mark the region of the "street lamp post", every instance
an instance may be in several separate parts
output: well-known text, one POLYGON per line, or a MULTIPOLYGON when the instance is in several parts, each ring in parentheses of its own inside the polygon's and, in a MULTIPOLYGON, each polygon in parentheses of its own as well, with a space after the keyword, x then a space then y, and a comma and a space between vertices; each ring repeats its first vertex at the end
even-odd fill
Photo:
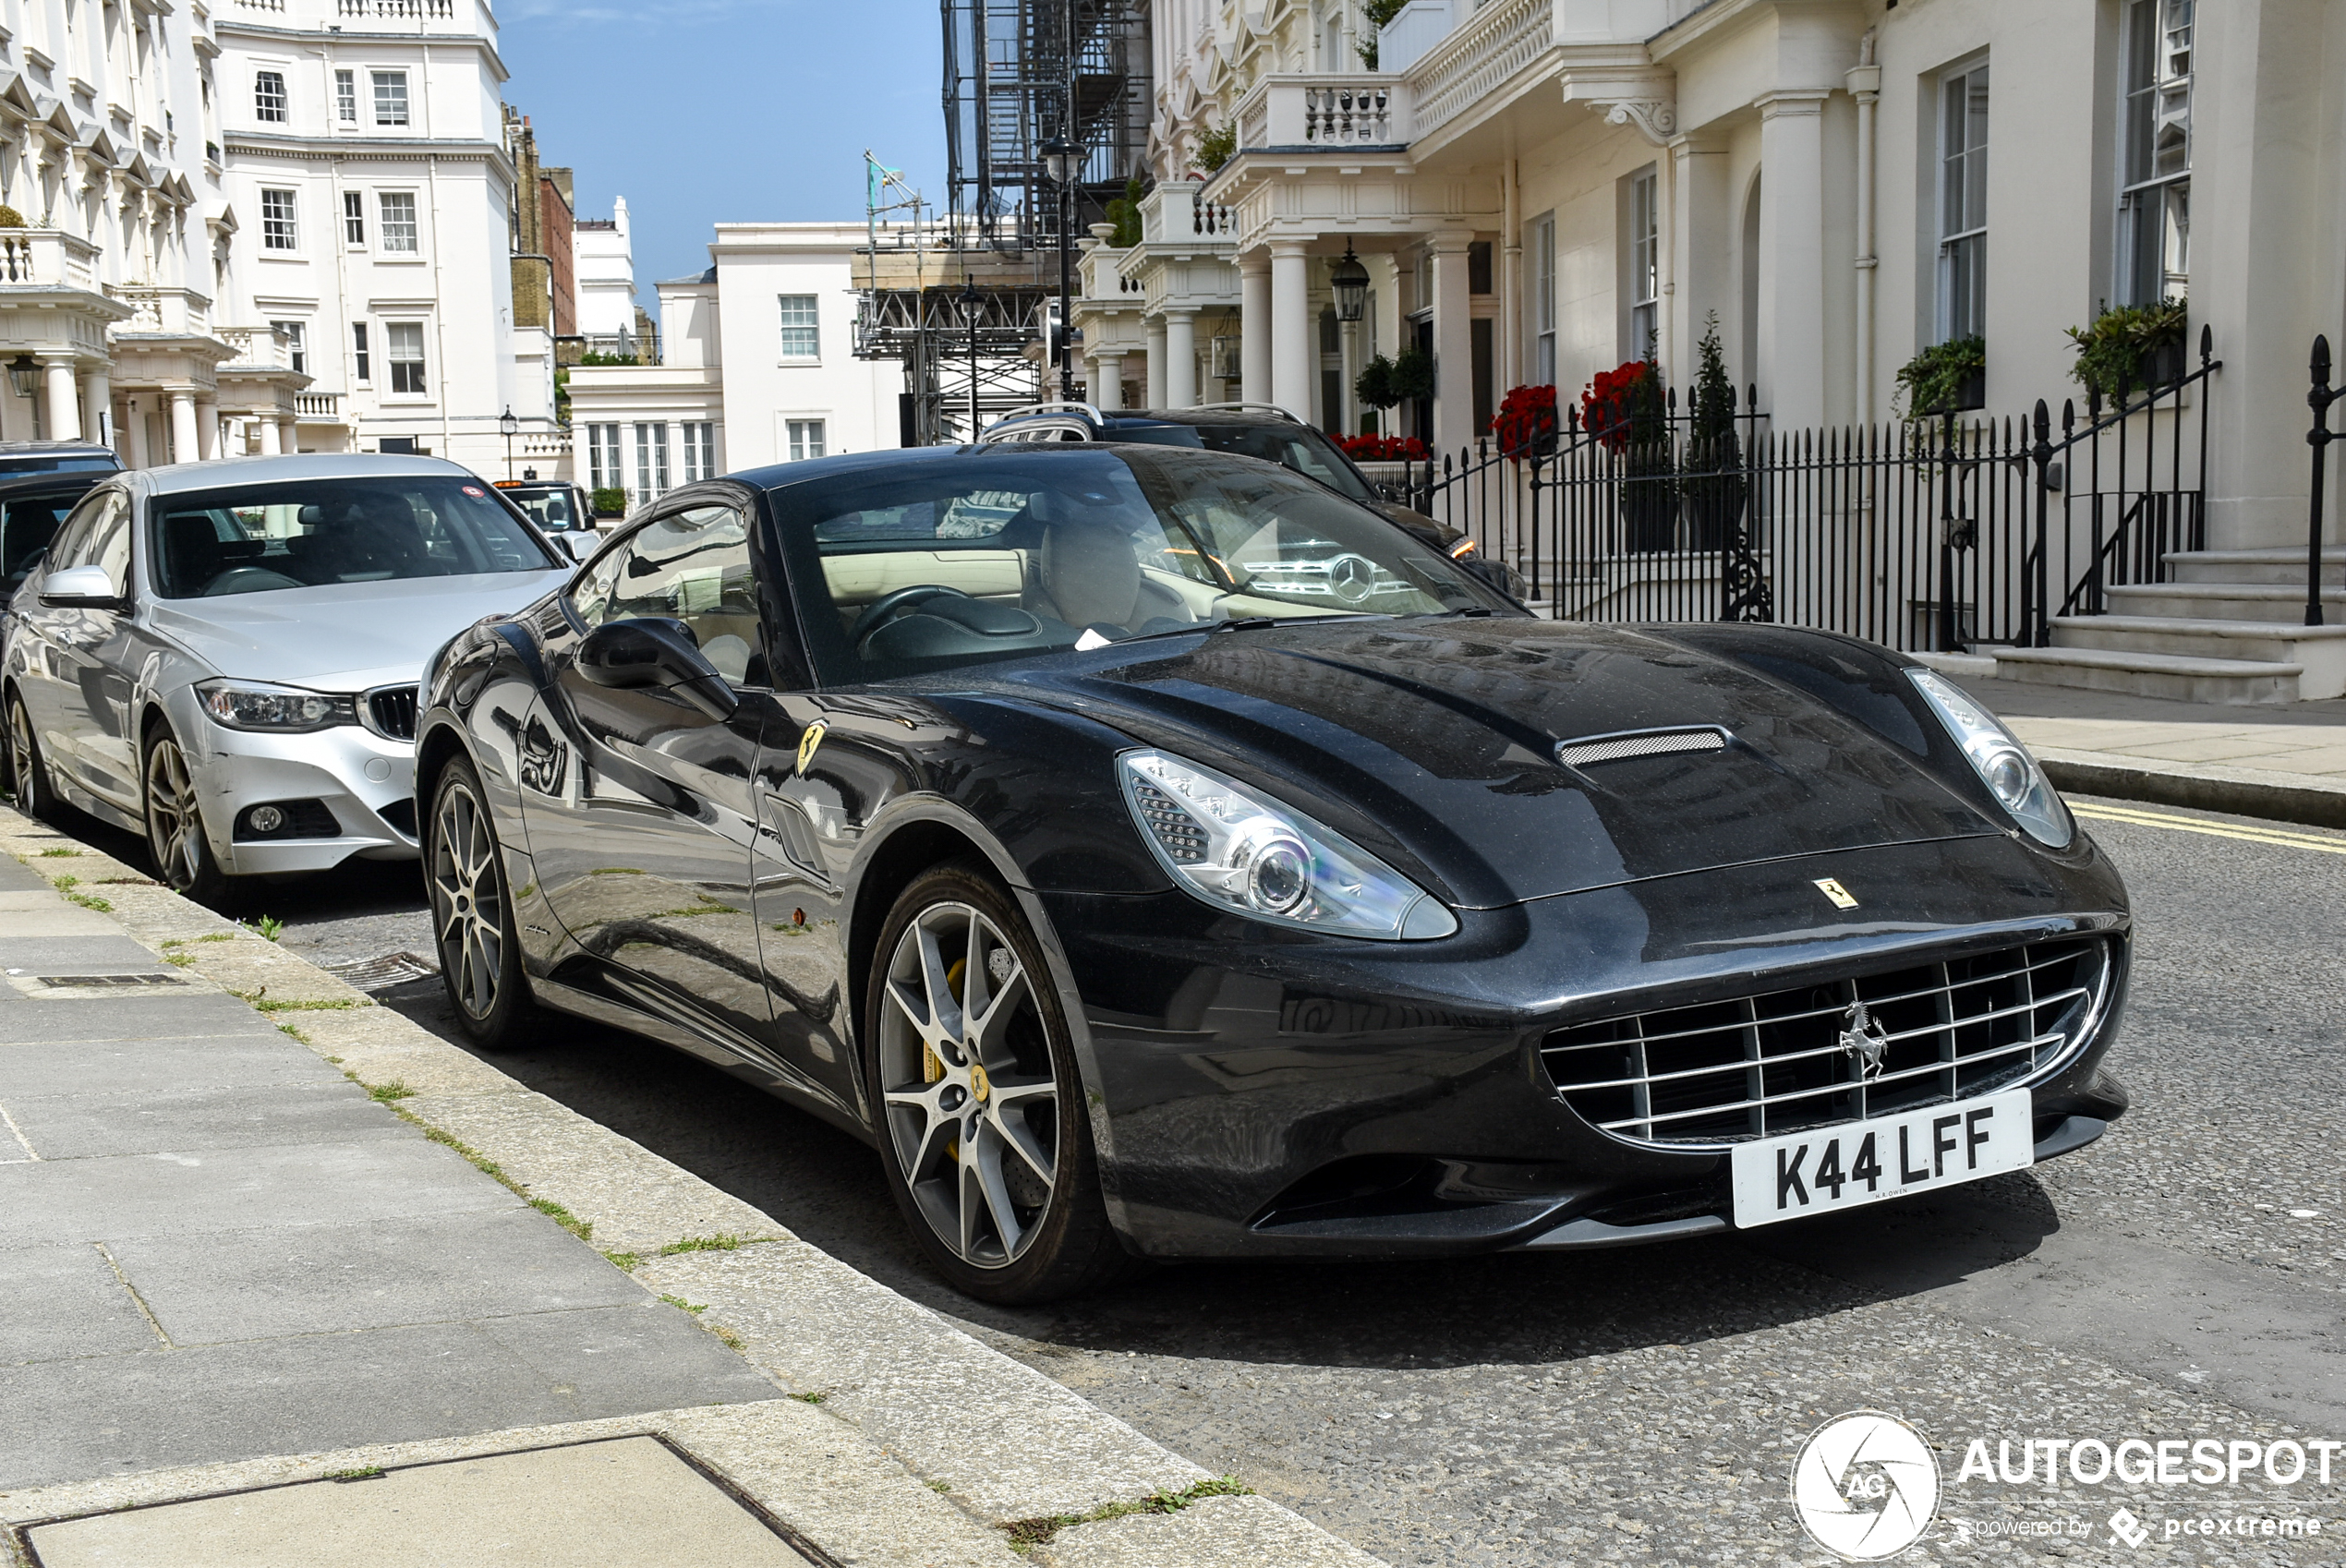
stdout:
POLYGON ((1059 267, 1059 319, 1058 339, 1055 348, 1062 399, 1073 400, 1071 336, 1072 255, 1070 206, 1073 184, 1082 172, 1082 148, 1061 136, 1054 136, 1043 144, 1041 151, 1046 174, 1056 187, 1058 207, 1058 242, 1059 267))
POLYGON ((514 463, 512 445, 520 423, 509 404, 500 419, 500 428, 505 442, 508 482, 512 482, 514 463))
POLYGON ((974 286, 973 280, 965 272, 964 286, 957 300, 968 326, 970 362, 969 403, 970 441, 976 441, 980 426, 978 351, 979 347, 979 323, 985 297, 974 286))
POLYGON ((1355 423, 1353 379, 1358 373, 1358 324, 1363 317, 1370 276, 1348 240, 1347 253, 1331 268, 1330 282, 1336 317, 1342 328, 1339 407, 1330 413, 1341 428, 1349 430, 1355 423))

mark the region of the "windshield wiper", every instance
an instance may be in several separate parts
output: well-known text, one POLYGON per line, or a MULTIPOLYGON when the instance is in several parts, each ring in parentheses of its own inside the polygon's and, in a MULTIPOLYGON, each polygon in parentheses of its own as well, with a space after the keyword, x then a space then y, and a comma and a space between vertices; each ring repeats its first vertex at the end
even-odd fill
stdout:
POLYGON ((1486 618, 1493 616, 1495 612, 1488 607, 1479 606, 1466 606, 1436 612, 1426 612, 1407 618, 1413 619, 1486 618))
POLYGON ((1233 618, 1217 621, 1203 622, 1113 639, 1111 645, 1122 645, 1133 642, 1197 634, 1211 635, 1231 631, 1343 621, 1359 621, 1395 618, 1390 616, 1340 613, 1328 615, 1281 617, 1256 615, 1233 618))

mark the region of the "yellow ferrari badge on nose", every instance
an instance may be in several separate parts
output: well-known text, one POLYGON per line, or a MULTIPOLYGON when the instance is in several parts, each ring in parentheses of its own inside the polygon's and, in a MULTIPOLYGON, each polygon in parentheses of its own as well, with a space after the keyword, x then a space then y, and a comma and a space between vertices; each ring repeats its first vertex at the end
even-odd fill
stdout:
POLYGON ((1858 907, 1859 902, 1837 879, 1829 877, 1815 880, 1813 884, 1831 902, 1838 910, 1847 910, 1858 907))
POLYGON ((809 725, 803 733, 797 749, 796 768, 800 775, 804 775, 827 733, 828 725, 818 720, 809 725))

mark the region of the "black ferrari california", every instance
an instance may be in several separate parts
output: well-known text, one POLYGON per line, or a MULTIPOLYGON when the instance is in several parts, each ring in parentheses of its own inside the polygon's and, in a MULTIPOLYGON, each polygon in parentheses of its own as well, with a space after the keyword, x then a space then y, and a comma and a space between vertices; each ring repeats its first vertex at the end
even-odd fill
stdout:
POLYGON ((830 457, 676 489, 612 538, 563 591, 459 635, 428 670, 416 766, 441 971, 466 1029, 492 1048, 542 1023, 540 1007, 616 1023, 716 1063, 870 1140, 919 1244, 954 1286, 996 1301, 1036 1301, 1096 1285, 1143 1259, 1590 1248, 1761 1225, 2017 1170, 2090 1142, 2126 1103, 2102 1067, 2123 993, 2131 919, 2122 885, 2021 744, 1959 689, 1895 652, 1845 637, 1760 625, 1585 625, 1538 619, 1377 513, 1269 464, 1178 448, 1007 445, 830 457))

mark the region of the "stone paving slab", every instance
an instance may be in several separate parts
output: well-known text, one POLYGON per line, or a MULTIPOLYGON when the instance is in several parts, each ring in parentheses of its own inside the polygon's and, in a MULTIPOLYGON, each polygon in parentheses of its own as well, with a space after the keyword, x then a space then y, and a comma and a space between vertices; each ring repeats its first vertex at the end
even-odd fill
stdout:
POLYGON ((23 1140, 44 1160, 58 1161, 124 1155, 203 1152, 251 1147, 412 1138, 414 1134, 347 1080, 298 1083, 282 1080, 257 1085, 177 1089, 163 1095, 151 1084, 122 1092, 24 1096, 0 1092, 0 1101, 23 1140))
POLYGON ((9 971, 29 975, 115 973, 170 973, 155 953, 120 932, 101 935, 61 935, 7 938, 0 952, 9 971))
POLYGON ((333 1066, 307 1051, 286 1052, 286 1039, 269 1026, 253 1021, 244 1031, 157 1040, 108 1040, 0 1043, 0 1103, 15 1104, 21 1098, 77 1093, 93 1082, 105 1082, 117 1092, 177 1093, 269 1085, 339 1085, 346 1082, 333 1066))
POLYGON ((85 1243, 57 1243, 0 1249, 0 1367, 71 1357, 134 1353, 156 1348, 157 1336, 98 1247, 85 1243))
POLYGON ((74 1041, 183 1041, 218 1035, 262 1036, 274 1029, 239 999, 212 990, 142 993, 97 1002, 29 999, 0 986, 0 1056, 11 1046, 74 1041))
POLYGON ((112 1242, 109 1248, 171 1342, 182 1345, 272 1338, 644 1303, 642 1286, 530 1211, 515 1210, 355 1224, 327 1224, 199 1238, 160 1236, 112 1242), (234 1293, 217 1289, 223 1276, 237 1282, 234 1293))

